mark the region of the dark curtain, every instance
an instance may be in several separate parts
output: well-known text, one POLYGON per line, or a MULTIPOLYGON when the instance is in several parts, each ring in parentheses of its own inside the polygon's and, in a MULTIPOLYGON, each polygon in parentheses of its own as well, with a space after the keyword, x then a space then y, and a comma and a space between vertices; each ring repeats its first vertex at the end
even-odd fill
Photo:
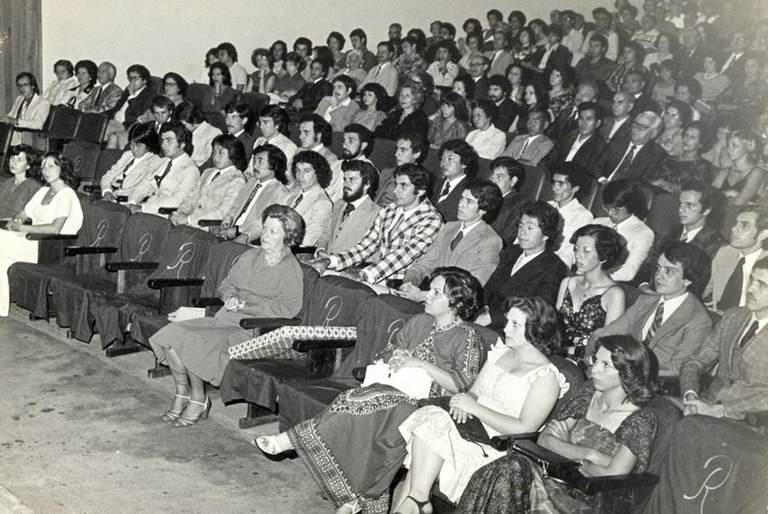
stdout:
MULTIPOLYGON (((0 0, 0 108, 0 114, 7 113, 17 94, 15 83, 15 75, 22 71, 31 71, 40 82, 41 78, 42 43, 41 0, 0 0)), ((39 83, 42 92, 44 85, 39 83)))

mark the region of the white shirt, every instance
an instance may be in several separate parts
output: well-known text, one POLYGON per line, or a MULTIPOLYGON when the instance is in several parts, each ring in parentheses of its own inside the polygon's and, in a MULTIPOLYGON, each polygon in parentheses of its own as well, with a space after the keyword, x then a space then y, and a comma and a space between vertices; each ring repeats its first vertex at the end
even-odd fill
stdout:
POLYGON ((669 300, 665 300, 662 296, 656 306, 652 311, 641 332, 643 340, 645 339, 653 323, 659 303, 664 303, 664 306, 662 318, 662 326, 669 318, 682 304, 688 296, 689 292, 687 292, 679 296, 669 300))
POLYGON ((551 53, 561 44, 557 43, 551 46, 548 45, 548 47, 543 56, 538 66, 539 69, 545 69, 549 58, 551 54, 551 53))
POLYGON ((589 140, 590 140, 593 135, 583 138, 580 133, 575 140, 567 156, 566 157, 565 162, 571 162, 582 146, 589 140))
POLYGON ((551 205, 556 208, 561 215, 564 221, 563 230, 563 240, 559 249, 555 252, 558 256, 569 268, 575 261, 573 246, 570 242, 571 238, 576 231, 582 227, 590 223, 594 218, 593 214, 581 204, 576 198, 572 198, 569 202, 562 207, 554 200, 547 202, 551 205))
POLYGON ((439 203, 445 199, 466 176, 467 175, 463 174, 462 175, 448 179, 446 183, 448 184, 448 190, 447 194, 442 194, 445 190, 445 184, 441 185, 443 189, 440 192, 440 196, 437 203, 439 203))
POLYGON ((323 115, 324 119, 329 122, 331 121, 331 112, 341 107, 349 106, 352 100, 348 97, 342 102, 336 105, 330 104, 323 115))
MULTIPOLYGON (((138 158, 132 158, 132 164, 127 170, 122 173, 126 177, 139 165, 146 159, 151 155, 151 152, 147 152, 142 156, 138 158)), ((112 188, 102 190, 102 197, 108 192, 112 192, 112 188)))
POLYGON ((686 232, 684 228, 683 234, 681 234, 681 241, 688 243, 690 243, 703 228, 703 226, 698 228, 697 228, 686 232))
POLYGON ((236 89, 240 85, 246 86, 248 75, 245 69, 239 63, 235 62, 229 69, 231 77, 232 87, 236 89))
MULTIPOLYGON (((235 224, 237 226, 242 226, 242 225, 249 215, 258 198, 269 184, 276 180, 274 177, 265 181, 258 182, 262 185, 261 186, 258 192, 257 192, 245 211, 243 213, 236 221, 235 224)), ((253 186, 256 187, 256 185, 253 186)))
POLYGON ((628 121, 630 117, 629 115, 620 120, 616 120, 609 134, 609 135, 608 139, 611 140, 615 135, 620 128, 628 121))
POLYGON ((742 255, 745 260, 743 267, 743 281, 741 289, 741 296, 739 302, 739 306, 744 306, 746 301, 747 287, 753 266, 759 259, 762 252, 759 250, 755 251, 748 255, 742 255))
POLYGON ((644 145, 636 145, 630 141, 629 145, 628 145, 626 150, 622 157, 619 161, 615 169, 614 169, 606 180, 607 181, 612 180, 614 175, 622 164, 629 151, 634 147, 634 152, 632 160, 632 163, 644 145))
POLYGON ((117 122, 124 123, 125 121, 125 113, 129 105, 129 101, 137 97, 146 86, 131 94, 130 94, 120 110, 115 113, 114 118, 117 122))
POLYGON ((463 237, 470 233, 472 229, 479 225, 481 220, 479 220, 474 223, 473 224, 468 226, 463 223, 462 224, 460 229, 454 235, 454 239, 458 234, 459 233, 463 233, 463 237))
POLYGON ((513 267, 511 271, 510 276, 512 276, 529 262, 544 252, 544 250, 530 255, 526 255, 525 252, 521 253, 513 267))
POLYGON ((497 157, 504 149, 506 145, 506 135, 492 124, 485 130, 476 129, 472 131, 467 135, 466 140, 475 150, 478 154, 480 158, 491 160, 497 157))

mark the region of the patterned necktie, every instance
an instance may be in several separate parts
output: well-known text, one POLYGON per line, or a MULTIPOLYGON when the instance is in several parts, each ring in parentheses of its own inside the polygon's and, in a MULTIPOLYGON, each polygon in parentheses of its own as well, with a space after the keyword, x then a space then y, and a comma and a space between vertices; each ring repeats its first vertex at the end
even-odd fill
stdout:
POLYGON ((247 210, 251 204, 251 203, 261 188, 263 183, 258 182, 251 192, 248 198, 235 220, 239 220, 239 219, 247 210))
POLYGON ((759 328, 759 324, 756 319, 750 326, 748 330, 741 339, 739 343, 739 347, 742 348, 753 338, 759 328))
POLYGON ((303 199, 303 192, 301 195, 300 193, 293 203, 292 207, 295 209, 301 202, 303 199))
POLYGON ((342 223, 346 220, 351 213, 355 210, 355 207, 353 203, 347 203, 342 215, 342 223))
POLYGON ((162 175, 154 177, 157 184, 158 189, 164 179, 168 174, 170 172, 172 165, 172 161, 169 161, 169 162, 165 170, 162 175))
POLYGON ((129 162, 127 166, 123 169, 121 176, 122 177, 117 179, 116 178, 115 183, 118 187, 122 186, 128 171, 134 164, 135 162, 135 158, 129 162))
POLYGON ((743 267, 745 263, 743 255, 738 262, 733 272, 729 278, 724 289, 720 300, 717 307, 719 311, 724 311, 730 308, 738 306, 741 300, 744 277, 743 267))
POLYGON ((453 239, 450 243, 450 247, 451 251, 454 251, 464 236, 463 230, 460 230, 453 239))
POLYGON ((447 182, 446 180, 445 185, 441 193, 440 198, 439 200, 444 198, 449 195, 450 191, 450 185, 448 181, 447 182))
POLYGON ((659 304, 656 310, 653 321, 645 338, 643 342, 647 345, 649 345, 653 338, 655 334, 661 326, 663 322, 664 308, 664 301, 662 300, 659 304))
POLYGON ((613 181, 624 177, 622 176, 627 172, 631 165, 635 155, 636 147, 634 144, 631 144, 629 150, 618 166, 613 174, 613 181))

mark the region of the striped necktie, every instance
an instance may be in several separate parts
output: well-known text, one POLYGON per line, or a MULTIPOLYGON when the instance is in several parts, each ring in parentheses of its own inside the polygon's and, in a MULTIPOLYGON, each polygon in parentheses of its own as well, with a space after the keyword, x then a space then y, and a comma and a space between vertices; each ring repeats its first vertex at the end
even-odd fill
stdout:
POLYGON ((655 312, 654 318, 650 328, 644 340, 644 344, 649 345, 653 338, 655 334, 661 326, 663 322, 664 308, 664 301, 662 300, 659 304, 655 312))
POLYGON ((115 180, 115 184, 119 187, 121 187, 127 175, 128 170, 134 165, 136 159, 134 157, 123 170, 120 178, 119 178, 115 180))

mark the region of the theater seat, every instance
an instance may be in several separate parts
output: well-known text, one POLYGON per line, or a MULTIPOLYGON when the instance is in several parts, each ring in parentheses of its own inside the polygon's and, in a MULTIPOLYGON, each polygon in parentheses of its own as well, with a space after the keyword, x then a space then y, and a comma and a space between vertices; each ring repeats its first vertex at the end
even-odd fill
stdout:
POLYGON ((101 151, 100 144, 86 141, 71 141, 64 146, 63 154, 72 161, 74 172, 81 183, 85 182, 89 183, 92 181, 95 174, 98 158, 101 151))

